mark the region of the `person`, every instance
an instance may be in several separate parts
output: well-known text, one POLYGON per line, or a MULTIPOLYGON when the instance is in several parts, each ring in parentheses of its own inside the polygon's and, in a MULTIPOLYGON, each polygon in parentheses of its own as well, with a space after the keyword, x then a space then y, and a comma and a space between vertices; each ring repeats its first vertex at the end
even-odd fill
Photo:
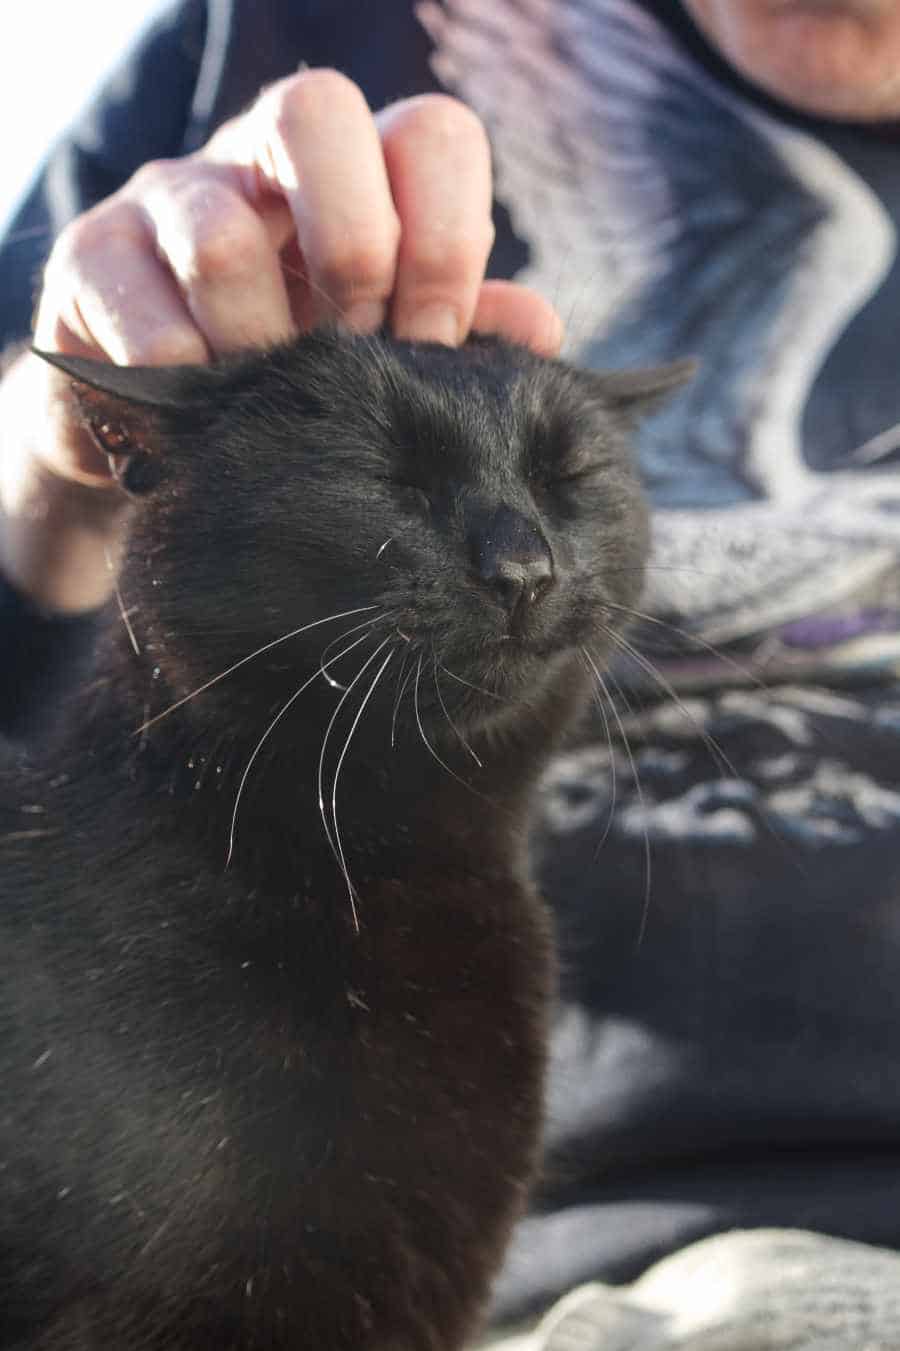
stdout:
MULTIPOLYGON (((900 1317, 893 1301, 900 1244, 900 1083, 896 1053, 900 975, 900 596, 898 592, 900 400, 893 350, 900 198, 900 8, 890 0, 510 0, 299 6, 284 0, 184 0, 159 22, 48 161, 0 248, 4 342, 27 340, 35 284, 37 345, 122 362, 198 361, 334 319, 365 332, 385 323, 399 336, 458 343, 474 328, 492 330, 551 354, 559 348, 581 364, 619 366, 696 355, 698 378, 641 433, 641 466, 654 507, 654 553, 636 630, 609 682, 612 707, 554 767, 545 786, 534 854, 558 921, 564 963, 549 1086, 546 1177, 515 1239, 495 1295, 498 1322, 540 1311, 582 1281, 637 1282, 627 1299, 594 1284, 547 1324, 546 1345, 595 1346, 616 1327, 620 1347, 722 1345, 900 1347, 900 1317), (676 1291, 687 1270, 708 1274, 704 1314, 689 1329, 676 1291), (763 1315, 776 1286, 789 1294, 781 1333, 763 1315)), ((72 420, 63 383, 31 355, 14 350, 0 393, 4 668, 0 676, 0 721, 15 733, 53 705, 89 651, 98 609, 109 599, 129 509, 72 420)))

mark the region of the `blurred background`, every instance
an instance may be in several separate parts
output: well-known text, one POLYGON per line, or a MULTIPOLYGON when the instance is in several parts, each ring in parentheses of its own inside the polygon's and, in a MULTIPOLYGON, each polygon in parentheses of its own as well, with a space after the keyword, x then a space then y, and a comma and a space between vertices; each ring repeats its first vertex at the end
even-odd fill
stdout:
POLYGON ((59 0, 21 0, 15 7, 15 19, 7 22, 0 52, 0 225, 2 229, 37 170, 47 148, 116 63, 120 54, 153 18, 169 6, 172 0, 78 0, 72 5, 59 0))

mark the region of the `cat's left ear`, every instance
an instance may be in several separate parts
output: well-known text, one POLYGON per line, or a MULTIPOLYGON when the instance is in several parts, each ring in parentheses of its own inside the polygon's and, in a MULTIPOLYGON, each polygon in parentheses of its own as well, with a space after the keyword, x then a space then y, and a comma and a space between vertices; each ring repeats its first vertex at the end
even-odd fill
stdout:
POLYGON ((649 368, 611 372, 585 372, 592 387, 607 403, 637 419, 650 415, 665 404, 673 394, 691 381, 698 370, 698 363, 691 359, 684 359, 649 368))
POLYGON ((202 366, 126 367, 32 348, 34 354, 71 377, 77 406, 86 428, 100 451, 107 456, 111 471, 129 495, 140 496, 154 490, 163 476, 168 438, 173 425, 196 425, 217 405, 213 396, 222 379, 215 368, 202 366))

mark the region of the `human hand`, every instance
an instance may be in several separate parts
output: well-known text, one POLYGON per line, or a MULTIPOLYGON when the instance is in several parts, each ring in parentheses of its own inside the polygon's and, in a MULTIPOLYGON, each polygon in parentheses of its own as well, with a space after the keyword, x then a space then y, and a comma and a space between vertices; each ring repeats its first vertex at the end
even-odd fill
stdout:
MULTIPOLYGON (((386 320, 397 337, 457 344, 473 328, 496 332, 550 354, 558 350, 562 327, 549 304, 516 284, 483 281, 492 240, 490 151, 484 129, 474 114, 454 99, 439 94, 402 101, 373 116, 357 86, 335 71, 309 69, 268 87, 250 110, 223 126, 202 150, 183 159, 148 163, 119 191, 65 229, 51 255, 38 312, 36 346, 128 364, 192 363, 243 348, 274 343, 322 322, 337 322, 360 332, 374 331, 386 320)), ((76 459, 78 472, 106 472, 87 446, 76 459)))
MULTIPOLYGON (((562 325, 549 303, 517 284, 483 280, 492 240, 490 151, 484 129, 474 114, 452 98, 438 94, 402 101, 373 116, 357 86, 333 70, 308 70, 271 85, 247 112, 227 123, 195 155, 144 165, 121 190, 74 221, 61 235, 49 259, 38 309, 35 338, 37 347, 127 364, 197 363, 244 347, 274 343, 326 321, 365 333, 387 322, 397 337, 459 344, 472 329, 493 332, 552 356, 561 345, 562 325)), ((73 485, 72 502, 84 503, 84 489, 113 486, 107 463, 77 420, 64 376, 27 355, 4 382, 5 426, 17 428, 18 447, 4 454, 1 481, 18 453, 40 463, 41 475, 73 485)), ((111 584, 98 574, 95 586, 75 588, 94 603, 111 584)), ((27 571, 7 556, 6 567, 28 587, 27 571)), ((103 510, 111 531, 118 531, 121 511, 103 510)), ((0 501, 9 513, 12 494, 0 480, 0 501)))

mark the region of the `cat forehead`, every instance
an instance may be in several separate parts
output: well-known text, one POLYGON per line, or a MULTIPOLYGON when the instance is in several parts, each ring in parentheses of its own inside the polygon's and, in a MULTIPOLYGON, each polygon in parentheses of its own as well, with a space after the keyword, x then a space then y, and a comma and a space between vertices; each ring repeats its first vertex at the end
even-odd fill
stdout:
POLYGON ((242 431, 269 439, 264 422, 272 428, 271 446, 276 455, 290 438, 295 453, 321 464, 370 465, 376 470, 386 461, 395 470, 468 479, 530 472, 534 465, 562 458, 576 446, 608 438, 613 418, 576 370, 499 342, 477 341, 460 349, 368 339, 322 343, 319 353, 305 345, 259 368, 260 382, 242 403, 251 422, 242 431), (257 418, 257 414, 277 412, 277 417, 257 418))
POLYGON ((461 444, 522 422, 532 411, 528 388, 541 373, 541 362, 501 344, 477 344, 454 350, 434 344, 415 344, 375 339, 325 339, 314 343, 307 342, 274 355, 257 366, 256 379, 245 386, 239 405, 247 411, 277 409, 282 415, 304 417, 337 428, 392 432, 402 437, 445 436, 461 444))

